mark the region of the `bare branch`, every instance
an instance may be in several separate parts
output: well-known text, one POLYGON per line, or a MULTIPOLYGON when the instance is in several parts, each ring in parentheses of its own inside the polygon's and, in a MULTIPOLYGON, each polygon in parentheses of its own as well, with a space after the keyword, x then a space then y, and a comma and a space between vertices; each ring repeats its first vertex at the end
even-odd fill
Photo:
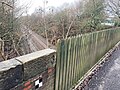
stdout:
POLYGON ((68 29, 66 36, 66 39, 68 37, 71 27, 74 21, 72 21, 68 29))

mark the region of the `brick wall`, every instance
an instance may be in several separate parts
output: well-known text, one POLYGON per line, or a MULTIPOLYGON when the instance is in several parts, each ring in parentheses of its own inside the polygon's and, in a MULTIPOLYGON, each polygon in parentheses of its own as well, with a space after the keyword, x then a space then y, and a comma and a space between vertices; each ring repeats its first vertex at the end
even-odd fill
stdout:
POLYGON ((52 49, 46 49, 44 50, 39 51, 26 55, 22 56, 6 61, 0 62, 0 90, 32 90, 53 90, 54 88, 54 81, 55 69, 56 55, 56 51, 52 49))

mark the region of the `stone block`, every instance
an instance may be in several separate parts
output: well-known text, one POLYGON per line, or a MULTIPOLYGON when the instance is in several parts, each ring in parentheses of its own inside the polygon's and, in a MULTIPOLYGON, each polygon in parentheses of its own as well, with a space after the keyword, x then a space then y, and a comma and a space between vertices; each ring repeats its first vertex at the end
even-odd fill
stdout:
POLYGON ((53 66, 55 62, 55 57, 56 51, 52 49, 47 49, 39 51, 26 55, 16 58, 17 60, 23 64, 23 67, 24 71, 23 69, 24 73, 24 81, 29 80, 29 79, 34 77, 38 75, 40 75, 50 67, 54 67, 53 66))
POLYGON ((23 81, 23 78, 22 65, 21 63, 14 59, 10 59, 12 60, 8 60, 6 61, 0 62, 0 90, 8 90, 14 87, 19 84, 23 81))

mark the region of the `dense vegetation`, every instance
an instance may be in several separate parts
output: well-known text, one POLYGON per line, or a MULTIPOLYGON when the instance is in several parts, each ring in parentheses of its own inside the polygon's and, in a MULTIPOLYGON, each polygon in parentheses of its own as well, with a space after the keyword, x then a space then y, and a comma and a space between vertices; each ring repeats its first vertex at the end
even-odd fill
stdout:
POLYGON ((18 19, 19 15, 19 8, 16 7, 17 1, 13 0, 1 0, 0 3, 0 47, 1 45, 0 54, 0 58, 2 55, 2 59, 6 60, 10 58, 12 58, 19 55, 19 44, 18 46, 20 30, 19 17, 18 19))
POLYGON ((44 2, 44 8, 40 7, 37 9, 35 11, 32 15, 29 15, 22 18, 22 22, 23 21, 25 22, 23 23, 31 29, 35 31, 39 34, 49 39, 50 42, 55 44, 58 38, 59 39, 66 38, 70 36, 74 36, 80 34, 82 34, 88 32, 99 30, 103 29, 101 23, 102 22, 103 22, 106 17, 106 14, 104 10, 105 6, 104 0, 81 0, 83 1, 78 1, 71 5, 67 4, 67 3, 60 7, 61 8, 56 8, 50 7, 49 9, 45 8, 47 7, 47 3, 50 3, 48 2, 44 2))
POLYGON ((110 19, 115 21, 115 26, 120 26, 119 22, 120 16, 120 0, 115 1, 113 0, 79 0, 71 4, 69 4, 65 3, 63 6, 56 8, 48 6, 48 3, 50 3, 46 0, 43 1, 44 6, 42 7, 37 8, 31 15, 27 14, 27 10, 25 15, 23 17, 22 13, 24 13, 26 7, 18 7, 17 4, 17 0, 1 0, 0 3, 0 56, 5 60, 12 58, 16 56, 23 55, 22 50, 24 49, 21 47, 25 47, 24 44, 21 46, 25 38, 22 38, 23 34, 21 28, 23 28, 23 26, 27 27, 29 30, 33 30, 34 31, 40 35, 47 39, 47 41, 55 45, 58 39, 63 39, 80 34, 82 34, 94 31, 102 30, 107 28, 111 28, 111 26, 107 26, 102 24, 110 15, 111 14, 115 17, 110 19))

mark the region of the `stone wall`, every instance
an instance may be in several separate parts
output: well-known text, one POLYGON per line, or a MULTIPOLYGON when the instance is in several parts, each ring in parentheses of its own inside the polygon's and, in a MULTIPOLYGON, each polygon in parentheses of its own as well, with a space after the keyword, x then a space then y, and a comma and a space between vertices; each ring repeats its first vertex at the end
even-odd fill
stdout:
POLYGON ((54 88, 54 79, 55 69, 56 55, 56 51, 52 49, 47 49, 39 51, 26 55, 22 56, 9 60, 1 62, 0 63, 0 90, 32 90, 53 90, 54 88))

